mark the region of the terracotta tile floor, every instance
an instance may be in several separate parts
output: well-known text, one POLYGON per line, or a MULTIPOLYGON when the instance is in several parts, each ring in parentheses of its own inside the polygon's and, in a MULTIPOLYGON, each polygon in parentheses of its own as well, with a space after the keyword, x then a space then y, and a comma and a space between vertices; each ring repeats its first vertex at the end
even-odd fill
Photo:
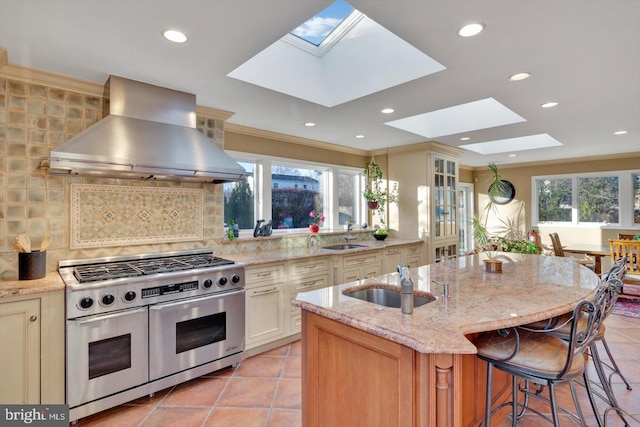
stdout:
MULTIPOLYGON (((235 369, 230 368, 213 373, 157 393, 153 398, 142 398, 80 420, 77 425, 84 427, 144 427, 171 426, 188 427, 192 426, 213 427, 285 427, 301 425, 300 376, 300 343, 299 341, 247 359, 235 369)), ((618 377, 614 379, 618 400, 623 408, 640 420, 640 320, 612 315, 607 320, 607 340, 623 372, 632 384, 633 390, 628 392, 618 377)), ((523 427, 536 427, 546 424, 536 416, 526 415, 519 425, 523 427)), ((567 387, 560 387, 558 392, 560 404, 573 408, 567 387)), ((591 425, 596 425, 593 416, 589 417, 591 409, 585 395, 581 392, 581 405, 591 425)), ((608 419, 608 426, 615 427, 624 425, 616 415, 612 414, 608 419)), ((562 426, 576 426, 580 424, 563 415, 562 426)), ((537 405, 543 412, 548 413, 548 405, 537 405)), ((630 425, 636 426, 640 424, 630 419, 630 425)), ((511 425, 507 420, 503 425, 511 425)))

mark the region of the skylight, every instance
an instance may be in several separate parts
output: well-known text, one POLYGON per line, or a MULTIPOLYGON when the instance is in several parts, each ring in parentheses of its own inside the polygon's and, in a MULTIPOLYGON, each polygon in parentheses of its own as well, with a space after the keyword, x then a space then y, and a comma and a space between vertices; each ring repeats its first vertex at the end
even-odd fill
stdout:
POLYGON ((564 145, 546 133, 541 134, 518 137, 472 144, 462 145, 458 148, 466 149, 481 154, 494 154, 508 152, 530 150, 553 147, 564 145))
POLYGON ((338 0, 329 6, 289 33, 300 38, 313 45, 318 46, 335 30, 354 9, 351 5, 342 0, 338 0))

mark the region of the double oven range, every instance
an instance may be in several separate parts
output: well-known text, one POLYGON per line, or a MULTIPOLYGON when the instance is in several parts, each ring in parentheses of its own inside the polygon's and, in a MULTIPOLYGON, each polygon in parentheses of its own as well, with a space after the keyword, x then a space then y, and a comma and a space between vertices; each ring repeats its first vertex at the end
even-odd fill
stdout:
POLYGON ((244 268, 242 264, 216 257, 207 249, 153 254, 59 261, 58 270, 66 285, 66 397, 72 421, 202 375, 240 362, 243 358, 245 313, 244 292, 244 268))

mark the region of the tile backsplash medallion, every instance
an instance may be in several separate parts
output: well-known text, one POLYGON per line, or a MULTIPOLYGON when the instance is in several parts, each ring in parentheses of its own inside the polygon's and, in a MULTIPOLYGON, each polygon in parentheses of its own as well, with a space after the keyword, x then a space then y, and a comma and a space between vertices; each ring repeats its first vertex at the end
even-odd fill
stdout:
POLYGON ((201 189, 181 188, 154 188, 85 184, 71 184, 71 221, 70 228, 71 240, 70 249, 167 242, 203 240, 203 193, 201 189))
MULTIPOLYGON (((101 178, 52 176, 40 167, 40 157, 47 157, 51 150, 101 119, 102 115, 102 98, 69 90, 0 77, 0 277, 11 278, 17 276, 17 254, 10 244, 21 233, 29 234, 35 248, 46 234, 54 239, 47 253, 47 271, 55 271, 59 259, 69 259, 202 248, 210 248, 219 253, 222 244, 223 226, 223 194, 222 185, 160 181, 151 183, 133 180, 101 178), (92 184, 104 189, 95 191, 91 206, 72 206, 72 184, 82 188, 92 184), (127 196, 140 206, 130 206, 130 211, 124 211, 127 196), (120 222, 132 215, 137 224, 120 222), (143 230, 133 231, 136 225, 143 225, 143 230), (71 220, 81 220, 74 227, 71 220), (108 191, 119 188, 119 194, 108 191), (171 207, 164 203, 168 196, 171 207)), ((197 115, 197 128, 217 144, 223 146, 223 120, 197 115)))

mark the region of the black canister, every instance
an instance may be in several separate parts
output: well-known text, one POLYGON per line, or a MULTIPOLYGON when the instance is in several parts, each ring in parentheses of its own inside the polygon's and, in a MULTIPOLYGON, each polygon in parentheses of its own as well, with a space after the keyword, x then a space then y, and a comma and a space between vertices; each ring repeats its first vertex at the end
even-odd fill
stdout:
POLYGON ((46 251, 34 251, 29 253, 23 252, 18 253, 18 270, 19 280, 30 280, 43 278, 46 274, 46 251))

